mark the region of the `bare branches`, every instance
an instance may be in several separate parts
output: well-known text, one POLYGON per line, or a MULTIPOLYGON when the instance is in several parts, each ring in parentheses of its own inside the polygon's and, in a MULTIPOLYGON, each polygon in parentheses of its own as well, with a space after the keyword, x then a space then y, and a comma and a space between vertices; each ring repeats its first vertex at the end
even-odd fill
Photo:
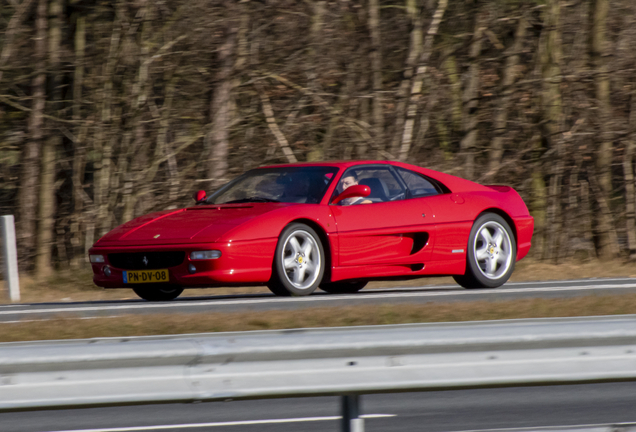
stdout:
MULTIPOLYGON (((274 161, 290 162, 354 157, 402 160, 485 182, 501 182, 514 186, 529 203, 537 225, 534 250, 547 247, 545 257, 559 258, 576 254, 568 245, 580 245, 586 255, 617 239, 624 255, 636 245, 636 184, 632 85, 636 78, 636 29, 633 23, 636 5, 632 0, 616 0, 605 10, 606 0, 564 2, 552 0, 536 7, 525 2, 407 0, 392 6, 377 0, 287 2, 284 11, 277 2, 149 0, 73 4, 71 17, 46 11, 59 0, 12 0, 5 6, 0 58, 0 206, 13 213, 17 189, 20 219, 32 223, 40 185, 37 168, 44 138, 57 142, 52 163, 55 180, 45 194, 56 198, 53 255, 81 264, 85 247, 113 226, 148 211, 188 204, 190 189, 201 183, 210 190, 250 168, 274 161)), ((20 255, 33 258, 27 237, 25 250, 20 255)))

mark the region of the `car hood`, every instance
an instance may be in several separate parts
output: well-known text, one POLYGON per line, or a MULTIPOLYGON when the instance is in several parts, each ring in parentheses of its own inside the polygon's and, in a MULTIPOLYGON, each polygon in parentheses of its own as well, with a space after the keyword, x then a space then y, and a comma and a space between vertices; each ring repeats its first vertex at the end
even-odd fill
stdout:
POLYGON ((153 213, 136 218, 112 230, 100 239, 94 246, 129 246, 174 244, 195 242, 200 243, 215 242, 230 230, 259 216, 281 207, 284 204, 272 203, 257 203, 259 204, 207 205, 153 213))

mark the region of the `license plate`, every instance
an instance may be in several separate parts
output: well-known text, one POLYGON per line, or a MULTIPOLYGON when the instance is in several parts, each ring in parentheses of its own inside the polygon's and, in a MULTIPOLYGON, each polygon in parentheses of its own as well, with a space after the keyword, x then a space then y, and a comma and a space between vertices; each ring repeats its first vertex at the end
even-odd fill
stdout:
POLYGON ((167 269, 158 269, 156 270, 125 271, 123 273, 123 282, 132 284, 133 283, 150 283, 165 282, 169 282, 169 273, 167 269))

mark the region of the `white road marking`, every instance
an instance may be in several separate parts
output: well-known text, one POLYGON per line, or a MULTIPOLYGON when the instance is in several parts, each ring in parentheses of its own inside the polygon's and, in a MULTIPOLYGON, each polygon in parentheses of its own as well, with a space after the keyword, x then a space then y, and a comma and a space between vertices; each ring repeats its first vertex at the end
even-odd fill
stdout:
POLYGON ((532 288, 504 288, 469 290, 463 290, 439 292, 404 292, 377 294, 369 290, 362 294, 338 295, 326 295, 285 298, 276 297, 255 299, 217 300, 191 302, 183 301, 168 303, 144 303, 120 305, 81 307, 72 307, 45 309, 13 310, 0 310, 0 315, 18 315, 86 312, 97 311, 121 311, 126 310, 180 308, 207 306, 241 305, 295 302, 330 302, 344 300, 371 300, 395 298, 431 297, 454 296, 479 296, 485 294, 499 294, 522 293, 579 291, 584 291, 608 289, 636 289, 636 283, 627 284, 582 285, 576 286, 532 288))
POLYGON ((601 424, 589 424, 571 425, 549 426, 526 427, 508 428, 483 429, 475 430, 465 430, 459 432, 535 432, 533 431, 540 432, 544 431, 547 432, 553 432, 558 431, 562 432, 575 431, 582 431, 594 429, 604 432, 615 430, 619 430, 623 428, 633 427, 636 423, 636 422, 619 422, 621 423, 601 424))
POLYGON ((524 282, 510 282, 511 285, 530 285, 537 284, 535 285, 546 284, 552 284, 575 283, 587 282, 591 283, 600 282, 607 283, 617 281, 636 281, 635 278, 626 277, 624 278, 593 278, 573 280, 550 280, 546 281, 524 282))
MULTIPOLYGON (((23 320, 22 319, 18 320, 6 321, 0 321, 0 325, 5 324, 20 324, 36 322, 46 322, 50 321, 50 318, 46 319, 47 318, 43 319, 23 320)), ((67 319, 85 320, 98 319, 108 319, 121 318, 121 315, 110 315, 106 316, 100 316, 78 317, 64 317, 67 319)))
MULTIPOLYGON (((529 285, 557 285, 569 283, 597 283, 601 282, 607 284, 614 282, 627 281, 636 281, 636 278, 629 278, 599 278, 571 280, 551 280, 545 281, 523 282, 510 282, 502 288, 520 285, 522 286, 529 285)), ((428 285, 390 288, 374 288, 365 290, 365 292, 369 292, 373 290, 384 291, 414 290, 429 289, 459 289, 456 284, 449 284, 447 285, 428 285)))
MULTIPOLYGON (((224 422, 201 423, 189 424, 164 425, 142 426, 134 427, 102 428, 77 430, 49 431, 50 432, 125 432, 144 431, 161 430, 210 427, 235 426, 290 423, 303 422, 330 421, 336 421, 342 418, 339 416, 328 416, 324 417, 315 417, 259 420, 224 422)), ((391 414, 370 414, 359 416, 364 419, 395 417, 397 415, 391 414)))

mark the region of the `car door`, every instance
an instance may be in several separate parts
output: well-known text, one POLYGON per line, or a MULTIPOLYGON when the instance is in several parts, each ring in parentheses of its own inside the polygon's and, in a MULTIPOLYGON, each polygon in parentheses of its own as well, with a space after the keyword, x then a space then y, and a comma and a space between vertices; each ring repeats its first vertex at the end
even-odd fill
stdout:
POLYGON ((432 254, 432 261, 445 261, 461 259, 466 255, 467 242, 473 222, 473 216, 467 213, 464 203, 464 198, 459 194, 450 193, 441 185, 434 180, 417 173, 401 168, 395 169, 408 186, 408 197, 423 200, 430 209, 432 218, 434 219, 435 227, 431 232, 434 237, 433 241, 435 245, 432 254))
MULTIPOLYGON (((337 228, 339 247, 338 265, 343 266, 422 263, 429 259, 432 245, 429 241, 434 226, 431 216, 430 208, 421 200, 406 200, 406 187, 393 168, 387 165, 353 167, 343 174, 341 182, 352 173, 357 179, 358 184, 365 184, 371 188, 371 193, 367 199, 370 203, 354 205, 331 205, 337 228)), ((335 193, 343 191, 340 184, 335 193)))

